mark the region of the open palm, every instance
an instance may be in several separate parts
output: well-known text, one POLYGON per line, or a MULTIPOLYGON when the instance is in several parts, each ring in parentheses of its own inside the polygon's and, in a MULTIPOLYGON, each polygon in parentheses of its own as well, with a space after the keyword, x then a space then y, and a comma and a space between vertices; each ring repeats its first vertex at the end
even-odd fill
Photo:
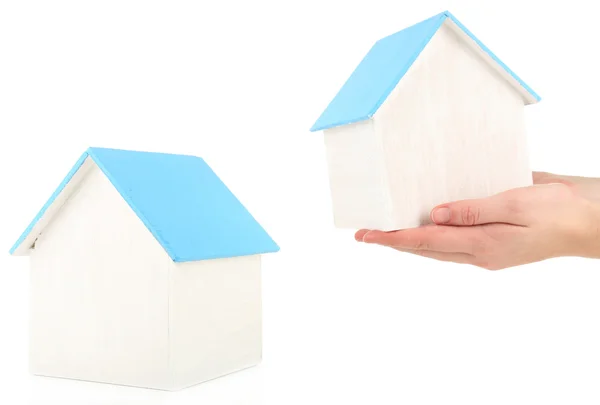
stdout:
POLYGON ((492 270, 501 269, 561 256, 600 257, 600 181, 535 172, 533 186, 510 190, 484 199, 458 201, 441 205, 432 209, 431 218, 435 224, 421 227, 390 232, 362 229, 354 235, 357 241, 382 245, 406 252, 438 260, 469 264, 492 270))

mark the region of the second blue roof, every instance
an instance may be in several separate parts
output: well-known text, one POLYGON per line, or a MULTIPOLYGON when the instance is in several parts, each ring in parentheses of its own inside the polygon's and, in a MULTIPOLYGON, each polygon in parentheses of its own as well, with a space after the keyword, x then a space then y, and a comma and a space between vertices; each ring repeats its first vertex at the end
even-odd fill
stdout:
POLYGON ((445 20, 449 18, 477 43, 489 56, 505 70, 539 102, 540 97, 512 71, 503 63, 462 24, 448 10, 437 15, 377 41, 352 74, 312 127, 310 131, 317 131, 361 121, 371 118, 396 86, 445 20))
POLYGON ((278 251, 279 247, 206 163, 203 159, 193 156, 99 148, 88 148, 46 204, 12 248, 11 253, 22 243, 37 222, 88 157, 93 160, 169 255, 176 262, 181 262, 259 254, 278 251))

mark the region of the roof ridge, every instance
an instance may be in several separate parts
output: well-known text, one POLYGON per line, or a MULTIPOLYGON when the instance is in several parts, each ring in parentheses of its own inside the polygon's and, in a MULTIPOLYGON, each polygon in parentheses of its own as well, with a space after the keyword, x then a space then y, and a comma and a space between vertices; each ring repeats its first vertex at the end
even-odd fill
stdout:
POLYGON ((435 19, 436 17, 440 17, 444 16, 444 18, 450 17, 449 13, 448 11, 444 11, 431 17, 422 20, 416 23, 412 24, 392 33, 380 38, 374 42, 378 43, 384 40, 397 34, 401 33, 406 30, 414 27, 429 20, 435 19))
POLYGON ((142 153, 162 155, 173 156, 179 156, 196 158, 205 161, 202 157, 196 155, 177 152, 163 152, 147 150, 136 150, 119 148, 115 148, 94 146, 89 146, 86 151, 90 154, 90 151, 99 150, 112 151, 123 152, 142 153))

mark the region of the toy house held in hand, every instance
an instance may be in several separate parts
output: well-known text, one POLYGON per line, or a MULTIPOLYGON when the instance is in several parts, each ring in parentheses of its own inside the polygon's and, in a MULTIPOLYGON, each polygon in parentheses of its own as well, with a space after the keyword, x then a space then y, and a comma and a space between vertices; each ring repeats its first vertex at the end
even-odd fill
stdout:
POLYGON ((168 390, 176 390, 255 365, 261 361, 261 254, 278 251, 278 246, 203 160, 192 156, 95 148, 90 148, 79 160, 10 251, 14 255, 29 255, 31 271, 30 369, 33 374, 168 390))
POLYGON ((439 204, 464 199, 485 197, 512 188, 530 185, 532 181, 525 128, 524 106, 540 101, 538 95, 504 64, 449 12, 445 12, 377 41, 341 88, 310 130, 324 133, 335 226, 341 228, 392 230, 414 227, 430 223, 430 210, 439 204))

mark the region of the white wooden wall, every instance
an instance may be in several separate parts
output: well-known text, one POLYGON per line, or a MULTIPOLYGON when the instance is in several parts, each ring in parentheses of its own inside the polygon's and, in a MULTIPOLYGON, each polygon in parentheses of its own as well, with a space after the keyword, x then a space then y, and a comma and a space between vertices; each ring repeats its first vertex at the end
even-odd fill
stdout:
POLYGON ((44 230, 31 254, 31 315, 30 366, 34 374, 166 389, 170 387, 168 340, 168 294, 170 259, 105 176, 89 159, 86 163, 93 166, 78 189, 44 230))
POLYGON ((178 389, 259 364, 262 356, 261 259, 259 255, 185 263, 174 263, 171 272, 170 295, 170 349, 174 388, 178 389))
POLYGON ((494 69, 467 46, 451 27, 448 19, 424 50, 408 74, 399 84, 374 117, 375 130, 383 138, 387 170, 394 209, 392 229, 417 226, 430 222, 430 210, 438 204, 461 199, 485 197, 508 189, 532 184, 525 130, 524 101, 519 93, 494 69))
POLYGON ((371 229, 385 228, 392 220, 391 196, 384 158, 383 144, 381 135, 376 133, 372 119, 354 124, 324 130, 324 137, 328 163, 329 177, 335 226, 341 228, 355 228, 359 226, 371 229))

